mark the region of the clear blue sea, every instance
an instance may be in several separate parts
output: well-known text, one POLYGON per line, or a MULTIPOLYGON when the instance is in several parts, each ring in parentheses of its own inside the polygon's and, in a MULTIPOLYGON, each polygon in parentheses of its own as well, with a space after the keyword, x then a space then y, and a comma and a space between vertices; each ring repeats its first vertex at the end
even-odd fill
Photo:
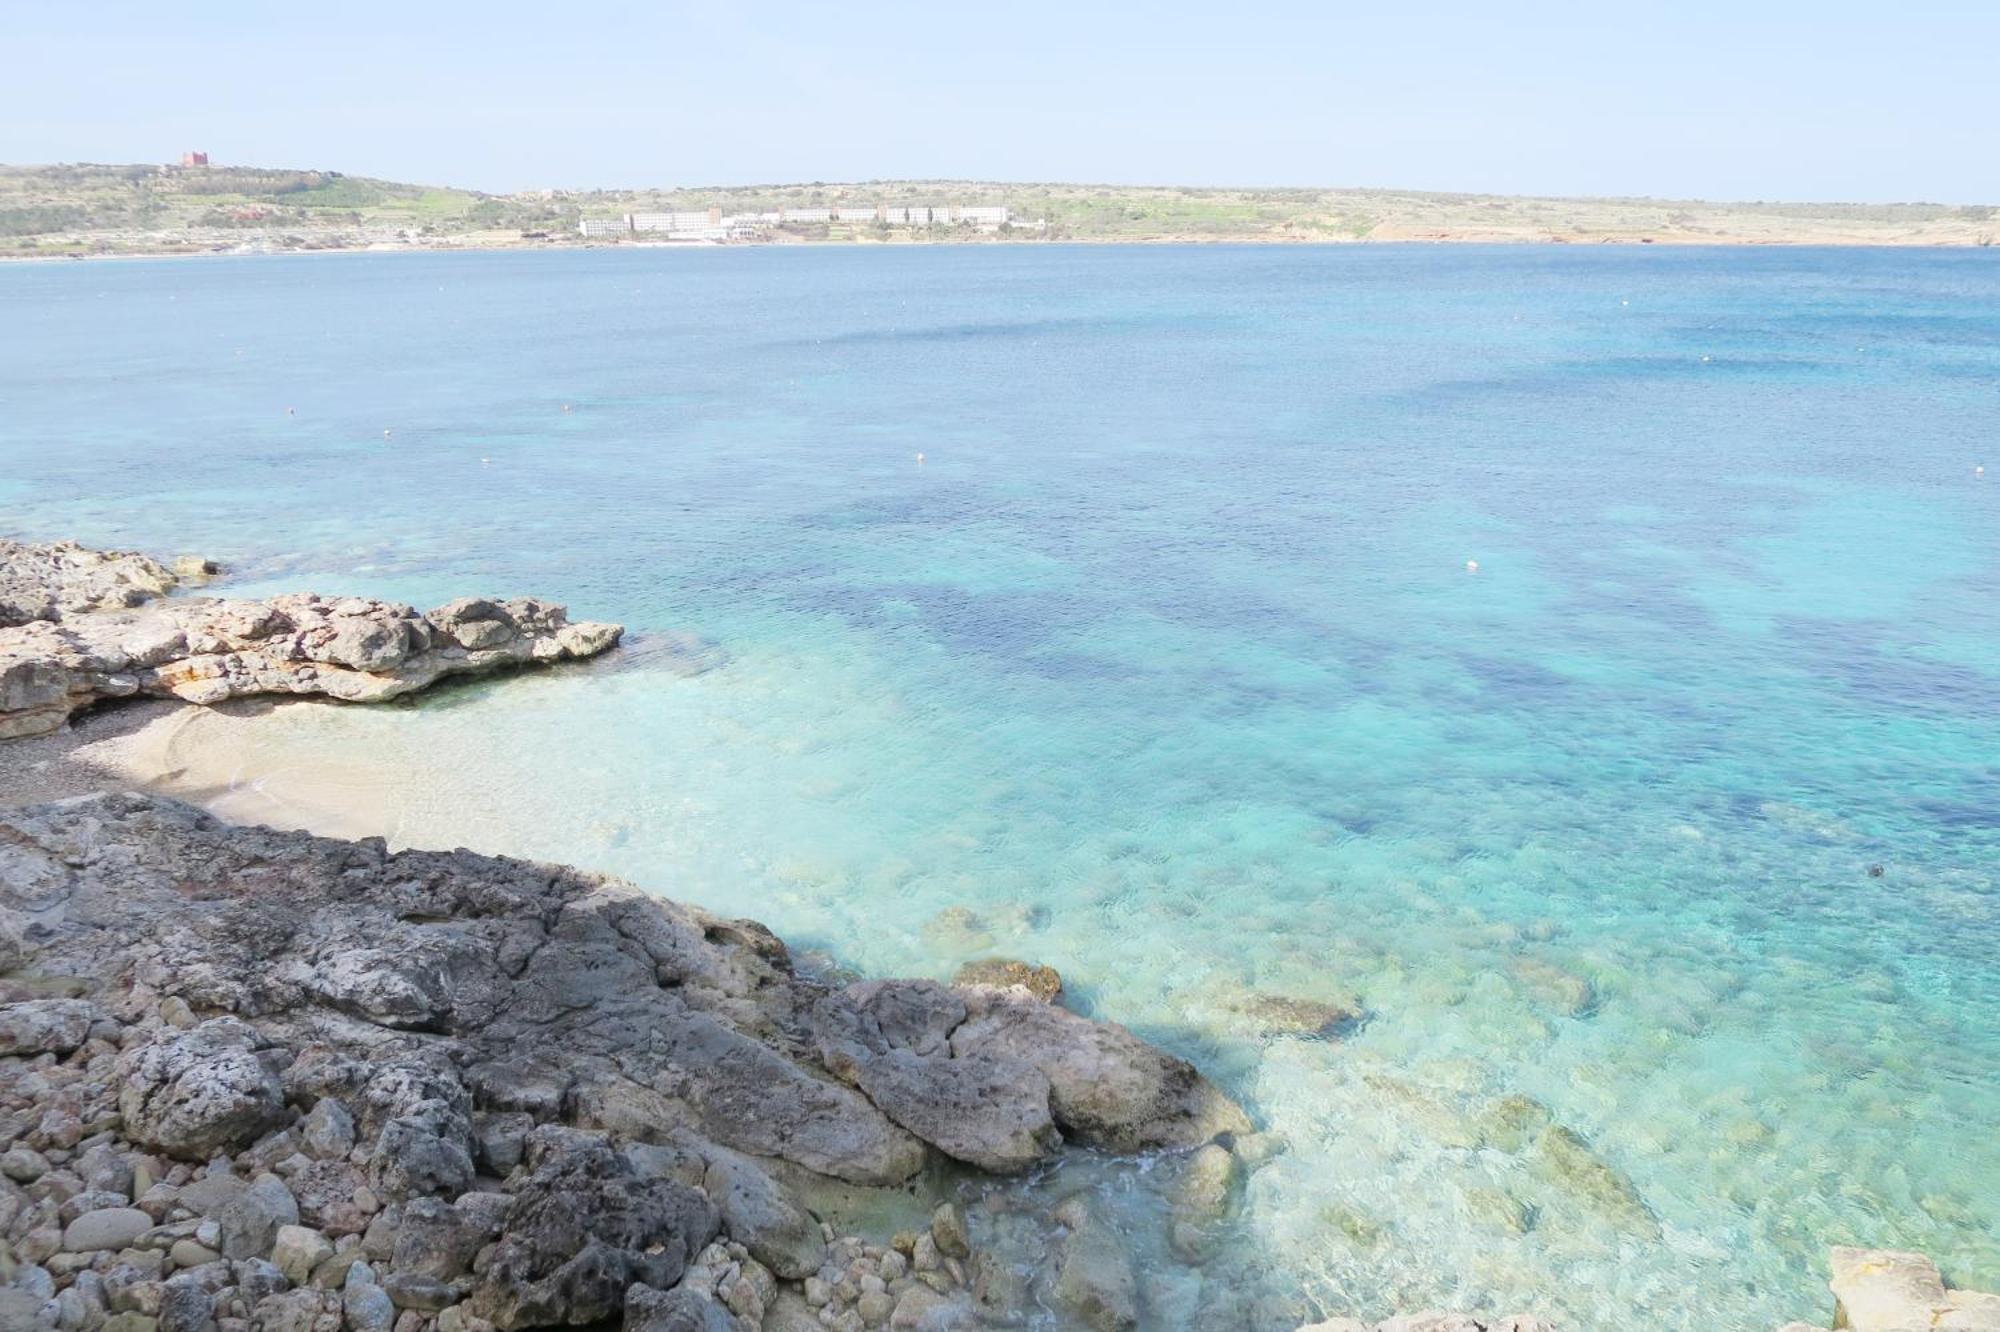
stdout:
POLYGON ((1058 966, 1076 1001, 1200 1060, 1292 1145, 1250 1183, 1242 1227, 1206 1275, 1159 1267, 1148 1297, 1170 1325, 1216 1284, 1255 1282, 1328 1311, 1539 1307, 1577 1330, 1759 1328, 1830 1315, 1823 1251, 1838 1242, 1922 1249, 1961 1284, 2000 1289, 2000 253, 1596 248, 1080 248, 1050 247, 340 256, 0 266, 0 531, 220 558, 246 588, 369 592, 431 605, 462 592, 538 593, 634 630, 624 666, 513 679, 387 713, 310 709, 299 752, 395 765, 434 794, 403 811, 400 837, 569 860, 744 916, 865 972, 949 975, 963 958, 1000 952, 1058 966), (1531 1097, 1587 1144, 1601 1170, 1480 1130, 1507 1096, 1531 1097), (1359 1004, 1367 1020, 1333 1040, 1271 1030, 1270 995, 1359 1004))

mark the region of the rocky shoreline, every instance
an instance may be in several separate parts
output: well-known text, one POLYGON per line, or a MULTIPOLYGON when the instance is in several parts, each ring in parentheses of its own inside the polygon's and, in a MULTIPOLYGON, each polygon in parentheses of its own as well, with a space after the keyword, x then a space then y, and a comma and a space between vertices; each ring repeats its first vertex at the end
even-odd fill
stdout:
POLYGON ((379 702, 420 690, 445 677, 591 657, 616 645, 621 625, 569 621, 564 607, 530 599, 461 598, 425 614, 401 604, 372 599, 287 595, 261 600, 162 597, 187 579, 215 572, 207 561, 184 561, 177 572, 143 555, 90 551, 70 543, 36 546, 0 543, 0 739, 43 734, 61 727, 74 712, 108 699, 148 694, 204 704, 259 694, 317 695, 349 702, 379 702))
MULTIPOLYGON (((1233 1285, 1215 1236, 1230 1225, 1247 1177, 1285 1147, 1191 1065, 1119 1027, 1068 1010, 1053 970, 999 958, 967 966, 955 982, 856 979, 815 968, 762 926, 677 904, 602 875, 467 851, 426 851, 234 825, 153 792, 104 792, 0 809, 0 1328, 77 1332, 497 1332, 558 1325, 696 1332, 1042 1327, 1124 1332, 1146 1327, 1293 1332, 1314 1315, 1295 1301, 1254 1295, 1169 1317, 1136 1250, 1154 1246, 1233 1285), (1092 1187, 965 1187, 970 1180, 1047 1177, 1080 1161, 1152 1177, 1171 1207, 1159 1236, 1131 1235, 1092 1187)), ((570 624, 559 606, 463 600, 428 614, 372 600, 159 598, 214 571, 207 563, 0 542, 0 737, 45 733, 94 701, 142 693, 202 702, 260 692, 389 698, 450 674, 592 655, 617 642, 619 626, 570 624)), ((1921 1255, 1835 1250, 1835 1327, 2000 1329, 2000 1298, 1949 1291, 1921 1255)), ((1379 1332, 1548 1332, 1539 1318, 1414 1314, 1371 1325, 1379 1332)), ((1335 1316, 1313 1332, 1368 1332, 1370 1324, 1335 1316)), ((1352 1015, 1314 1011, 1318 1028, 1352 1015)))

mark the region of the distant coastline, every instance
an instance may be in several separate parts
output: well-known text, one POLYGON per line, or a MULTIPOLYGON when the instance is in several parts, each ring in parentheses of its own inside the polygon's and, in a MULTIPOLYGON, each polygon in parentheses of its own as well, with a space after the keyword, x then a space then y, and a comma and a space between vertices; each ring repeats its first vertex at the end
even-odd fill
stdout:
POLYGON ((546 190, 506 195, 354 177, 335 172, 219 166, 0 165, 0 259, 158 257, 199 254, 549 249, 660 244, 643 229, 612 237, 583 234, 588 224, 619 216, 699 214, 780 218, 752 235, 666 242, 673 245, 1208 244, 1344 245, 1393 243, 1976 248, 2000 241, 2000 208, 1990 205, 1715 202, 1637 198, 1545 198, 1369 189, 1249 189, 957 181, 907 181, 581 191, 546 190), (944 220, 918 225, 904 219, 919 213, 944 220))

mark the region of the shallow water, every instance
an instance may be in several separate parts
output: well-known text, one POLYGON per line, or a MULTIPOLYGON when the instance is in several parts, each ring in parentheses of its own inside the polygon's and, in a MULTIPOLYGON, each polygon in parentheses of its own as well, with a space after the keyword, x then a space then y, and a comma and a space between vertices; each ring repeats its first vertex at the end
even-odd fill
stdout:
MULTIPOLYGON (((1079 1001, 1202 1060, 1293 1146, 1252 1180, 1242 1232, 1209 1270, 1220 1287, 1254 1266, 1322 1309, 1376 1314, 1428 1305, 1543 1308, 1577 1329, 1755 1327, 1828 1314, 1822 1254, 1834 1242, 1923 1248, 1964 1285, 2000 1285, 2000 598, 2000 258, 1982 252, 1040 248, 334 256, 0 268, 0 528, 224 559, 251 590, 304 587, 433 603, 466 591, 541 593, 637 632, 620 667, 519 678, 388 711, 284 709, 269 740, 295 760, 394 766, 399 837, 570 860, 765 922, 867 972, 944 974, 985 951, 1028 956, 1061 968, 1079 1001), (1359 1003, 1367 1019, 1334 1040, 1271 1031, 1257 994, 1359 1003), (1577 1149, 1493 1125, 1506 1096, 1530 1096, 1589 1147, 1577 1149)), ((1161 1278, 1162 1319, 1182 1318, 1200 1278, 1161 1278)))

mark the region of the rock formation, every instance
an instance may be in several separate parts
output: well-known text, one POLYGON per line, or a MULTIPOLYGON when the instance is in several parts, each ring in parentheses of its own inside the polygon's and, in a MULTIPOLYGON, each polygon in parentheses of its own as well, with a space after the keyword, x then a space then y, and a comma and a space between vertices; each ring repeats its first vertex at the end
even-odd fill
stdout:
MULTIPOLYGON (((1835 1247, 1829 1255, 1831 1278, 1828 1284, 1835 1298, 1832 1327, 1858 1332, 2000 1332, 2000 1295, 1947 1288, 1937 1266, 1926 1255, 1912 1252, 1835 1247)), ((1793 1323, 1779 1332, 1814 1332, 1809 1324, 1793 1323)))
POLYGON ((150 693, 206 705, 253 694, 318 695, 351 702, 375 702, 419 690, 447 676, 592 656, 614 645, 621 633, 619 625, 568 621, 563 607, 537 601, 463 598, 422 615, 407 605, 361 598, 330 599, 303 593, 261 600, 175 599, 135 609, 77 614, 0 630, 0 739, 55 730, 74 711, 103 699, 150 693))
MULTIPOLYGON (((229 825, 167 798, 119 793, 0 814, 0 1309, 50 1326, 166 1332, 236 1326, 472 1331, 624 1320, 629 1328, 739 1329, 783 1324, 782 1313, 841 1329, 964 1325, 979 1309, 967 1220, 946 1203, 928 1231, 881 1245, 834 1235, 808 1209, 806 1185, 905 1185, 942 1157, 1001 1172, 1028 1169, 1076 1143, 1115 1152, 1192 1149, 1249 1133, 1246 1115, 1190 1066, 1118 1028, 1053 1007, 1024 987, 880 981, 835 987, 802 975, 771 933, 576 871, 460 852, 417 852, 229 825)), ((1096 1234, 1067 1247, 1116 1266, 1096 1234)), ((1087 1297, 1100 1312, 1122 1289, 1114 1277, 1087 1297)))
POLYGON ((196 559, 178 560, 172 568, 140 553, 94 551, 68 541, 34 545, 0 537, 0 629, 104 609, 135 606, 167 593, 183 581, 197 581, 214 572, 212 564, 196 559))
POLYGON ((0 539, 0 740, 55 731, 75 711, 103 699, 149 694, 206 705, 252 694, 318 695, 351 702, 378 702, 424 688, 441 678, 597 655, 619 641, 620 625, 568 621, 564 607, 534 600, 462 598, 425 614, 395 602, 299 594, 259 600, 162 597, 182 582, 214 573, 213 564, 185 559, 171 569, 143 555, 94 551, 69 543, 36 546, 0 539))

